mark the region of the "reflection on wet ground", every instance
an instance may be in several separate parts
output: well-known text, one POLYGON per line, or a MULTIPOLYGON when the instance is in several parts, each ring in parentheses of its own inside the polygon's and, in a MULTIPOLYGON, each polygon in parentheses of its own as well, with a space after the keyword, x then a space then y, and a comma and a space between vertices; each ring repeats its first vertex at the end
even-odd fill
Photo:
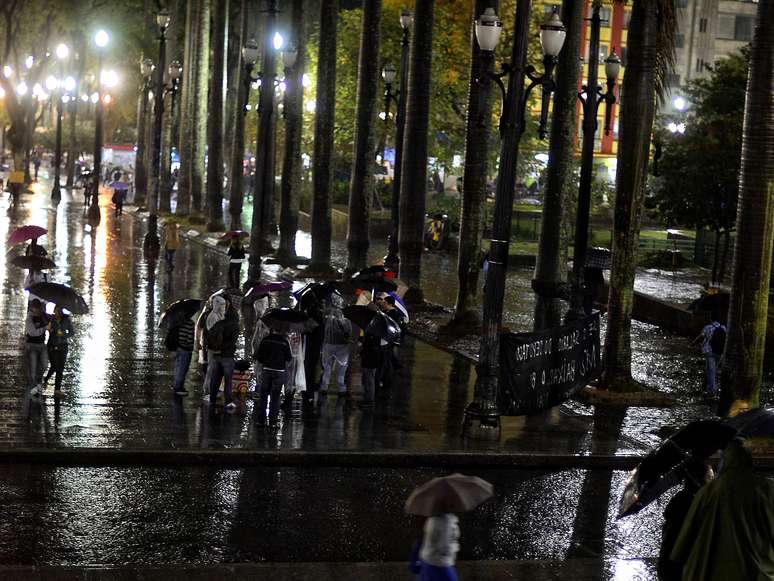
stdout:
MULTIPOLYGON (((0 564, 140 564, 268 561, 406 561, 412 543, 420 537, 422 520, 404 515, 403 504, 410 490, 437 474, 429 470, 384 470, 323 468, 219 470, 203 468, 175 469, 49 468, 18 465, 0 475, 0 493, 5 500, 0 509, 0 564)), ((625 473, 600 471, 482 470, 476 474, 495 484, 496 498, 461 519, 461 560, 599 558, 599 578, 611 578, 619 560, 657 556, 664 501, 657 502, 634 517, 616 521, 617 499, 603 494, 582 494, 591 486, 622 486, 625 473)))

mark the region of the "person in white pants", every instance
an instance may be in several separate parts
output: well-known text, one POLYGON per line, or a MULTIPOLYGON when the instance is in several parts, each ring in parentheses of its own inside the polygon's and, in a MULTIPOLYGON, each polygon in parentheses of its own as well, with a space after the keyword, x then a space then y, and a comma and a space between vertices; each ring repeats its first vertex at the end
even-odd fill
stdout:
POLYGON ((328 386, 335 364, 337 368, 337 378, 338 396, 344 396, 348 393, 345 381, 345 376, 349 361, 351 343, 353 335, 352 326, 349 320, 344 317, 342 309, 343 301, 340 295, 331 295, 331 307, 327 310, 324 323, 325 324, 322 354, 323 375, 321 380, 320 389, 321 394, 327 393, 328 386))

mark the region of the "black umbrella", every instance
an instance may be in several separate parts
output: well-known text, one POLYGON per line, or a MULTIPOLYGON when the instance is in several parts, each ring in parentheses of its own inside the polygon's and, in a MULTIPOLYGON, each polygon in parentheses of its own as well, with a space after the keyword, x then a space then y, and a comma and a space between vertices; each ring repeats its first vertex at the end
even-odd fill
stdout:
POLYGON ((336 284, 330 281, 324 282, 316 282, 308 284, 300 290, 293 293, 297 299, 301 310, 319 309, 321 303, 332 295, 338 292, 336 284))
POLYGON ((746 437, 774 437, 774 410, 767 408, 756 408, 739 414, 736 416, 725 421, 726 424, 737 430, 739 436, 746 437))
POLYGON ((23 269, 39 271, 47 270, 55 268, 56 264, 50 259, 46 257, 33 255, 25 256, 16 256, 11 261, 12 264, 23 269))
POLYGON ((348 306, 343 309, 343 315, 363 330, 367 328, 378 311, 367 306, 359 305, 351 305, 353 306, 348 306))
POLYGON ((638 512, 673 486, 677 485, 685 476, 687 463, 696 462, 703 462, 718 450, 724 448, 737 434, 737 429, 718 420, 699 420, 689 424, 662 443, 659 447, 648 454, 631 474, 626 483, 619 507, 618 518, 638 512))
POLYGON ((305 313, 301 311, 284 307, 271 309, 263 315, 262 320, 267 326, 274 330, 286 332, 292 331, 309 332, 318 326, 318 323, 311 318, 305 313))
POLYGON ((200 310, 203 302, 201 299, 182 299, 172 303, 161 315, 159 322, 159 327, 171 329, 179 325, 187 319, 189 319, 200 310))
POLYGON ((386 341, 389 343, 399 343, 401 338, 401 330, 398 324, 390 317, 378 310, 371 321, 365 329, 365 333, 386 341))
POLYGON ((33 285, 29 288, 30 292, 45 301, 53 303, 60 307, 64 308, 75 314, 86 314, 89 310, 85 300, 69 286, 63 284, 47 282, 41 282, 33 285))
POLYGON ((389 269, 382 265, 374 265, 366 268, 354 274, 352 278, 361 278, 377 276, 382 278, 387 277, 387 278, 395 276, 395 271, 389 269))
POLYGON ((374 292, 389 292, 396 291, 398 287, 396 283, 384 278, 374 275, 371 276, 355 277, 347 281, 350 285, 356 288, 360 288, 374 292))

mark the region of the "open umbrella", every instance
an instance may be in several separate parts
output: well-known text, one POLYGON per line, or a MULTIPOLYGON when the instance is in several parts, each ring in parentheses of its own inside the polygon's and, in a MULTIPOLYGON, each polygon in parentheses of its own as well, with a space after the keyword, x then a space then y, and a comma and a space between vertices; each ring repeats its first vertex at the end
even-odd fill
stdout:
POLYGON ((405 318, 405 322, 408 323, 410 320, 408 310, 402 298, 398 294, 398 293, 393 291, 388 293, 395 301, 395 307, 402 312, 405 318))
POLYGON ((53 303, 68 310, 74 314, 86 314, 89 310, 85 300, 69 286, 63 284, 47 282, 33 284, 29 289, 30 293, 45 301, 53 303))
POLYGON ((732 418, 725 420, 725 423, 737 430, 738 435, 744 437, 774 437, 774 410, 767 408, 756 408, 741 413, 732 418))
POLYGON ((395 278, 396 272, 382 265, 374 265, 363 269, 355 274, 354 274, 352 278, 364 278, 377 276, 383 278, 395 278))
POLYGON ((295 331, 304 332, 309 332, 318 326, 318 323, 305 313, 301 311, 284 307, 271 309, 265 313, 261 319, 266 325, 272 329, 285 332, 295 331))
POLYGON ((241 230, 233 230, 224 233, 220 238, 226 240, 237 238, 245 238, 249 236, 249 233, 241 230))
POLYGON ((425 516, 432 516, 447 513, 463 513, 472 510, 493 496, 493 488, 492 484, 478 477, 455 473, 448 476, 435 478, 414 490, 405 503, 405 511, 410 514, 425 516))
POLYGON ((50 259, 42 256, 31 255, 29 256, 16 256, 11 261, 12 264, 23 269, 39 271, 47 270, 55 268, 56 264, 50 259))
POLYGON ((371 321, 364 330, 366 334, 375 336, 389 343, 399 343, 401 338, 401 331, 400 327, 396 321, 381 311, 376 311, 371 321))
POLYGON ((618 518, 636 513, 662 495, 665 491, 679 483, 684 478, 687 464, 691 462, 703 462, 718 450, 724 448, 737 434, 737 429, 718 420, 699 420, 689 424, 662 443, 659 447, 648 454, 631 474, 625 485, 619 505, 618 518))
POLYGON ((161 315, 159 322, 159 327, 171 329, 179 325, 187 319, 189 319, 200 310, 203 302, 201 299, 181 299, 172 303, 161 315))
POLYGON ((338 292, 336 284, 330 281, 323 282, 315 282, 308 284, 301 289, 293 293, 297 299, 301 310, 305 310, 319 308, 322 303, 332 295, 338 292))
POLYGON ((364 330, 367 328, 378 311, 376 309, 361 305, 353 305, 343 308, 343 315, 360 328, 364 330))
POLYGON ((128 190, 130 185, 125 182, 119 181, 115 181, 110 184, 110 186, 115 190, 128 190))
POLYGON ((36 225, 25 225, 15 229, 11 234, 8 240, 8 245, 20 244, 47 234, 47 229, 36 225))
POLYGON ((246 301, 251 302, 259 298, 262 298, 273 292, 278 292, 290 290, 292 287, 292 283, 283 281, 281 282, 272 282, 264 283, 253 286, 245 293, 244 298, 246 301))
POLYGON ((368 275, 370 276, 358 277, 354 277, 347 281, 353 288, 360 288, 374 292, 389 292, 396 291, 398 287, 396 283, 377 275, 368 275))

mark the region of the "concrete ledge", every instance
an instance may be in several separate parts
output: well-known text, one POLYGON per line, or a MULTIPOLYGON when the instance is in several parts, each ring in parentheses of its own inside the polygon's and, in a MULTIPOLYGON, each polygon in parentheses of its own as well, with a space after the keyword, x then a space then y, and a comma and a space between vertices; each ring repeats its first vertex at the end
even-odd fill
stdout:
POLYGON ((596 388, 591 386, 587 386, 576 393, 573 397, 582 403, 594 405, 617 406, 624 406, 629 407, 633 406, 652 407, 671 407, 677 403, 674 397, 657 391, 613 392, 596 388))
POLYGON ((571 468, 625 470, 633 469, 642 458, 635 455, 582 455, 518 452, 456 451, 331 451, 223 449, 197 450, 90 448, 8 448, 0 450, 0 464, 36 464, 60 466, 110 466, 137 467, 160 466, 267 467, 342 467, 365 468, 414 468, 429 467, 458 469, 499 467, 504 468, 563 469, 571 468))
MULTIPOLYGON (((189 581, 212 580, 233 581, 249 579, 259 581, 322 581, 326 580, 347 581, 389 581, 412 580, 415 576, 409 571, 407 562, 382 562, 364 563, 331 562, 327 563, 252 563, 201 565, 178 565, 119 567, 16 567, 12 566, 0 567, 0 577, 5 581, 117 581, 189 581)), ((521 561, 462 561, 457 563, 456 568, 460 578, 469 581, 490 581, 528 579, 532 581, 545 581, 570 578, 574 581, 595 581, 604 577, 605 562, 600 558, 579 558, 562 561, 547 560, 521 561)), ((646 575, 654 570, 653 560, 629 559, 630 570, 646 575)), ((407 545, 407 558, 411 549, 407 545)))

